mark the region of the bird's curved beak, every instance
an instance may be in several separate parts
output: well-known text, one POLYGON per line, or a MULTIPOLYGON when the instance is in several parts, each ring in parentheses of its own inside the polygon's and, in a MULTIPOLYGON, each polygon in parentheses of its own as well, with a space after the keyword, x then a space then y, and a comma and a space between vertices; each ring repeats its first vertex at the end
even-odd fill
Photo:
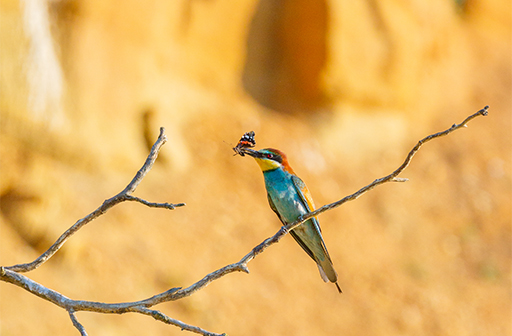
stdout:
POLYGON ((243 153, 253 157, 255 158, 259 158, 261 157, 261 153, 252 149, 248 148, 243 148, 242 151, 243 153))

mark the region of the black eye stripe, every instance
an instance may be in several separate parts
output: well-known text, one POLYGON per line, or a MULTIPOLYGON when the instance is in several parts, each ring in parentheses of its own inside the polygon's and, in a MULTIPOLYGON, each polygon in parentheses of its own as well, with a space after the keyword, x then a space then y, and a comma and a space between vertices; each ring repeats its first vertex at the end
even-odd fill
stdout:
POLYGON ((283 162, 282 157, 280 155, 272 153, 265 153, 264 156, 265 158, 276 161, 276 162, 281 163, 283 162))
POLYGON ((257 157, 261 159, 273 160, 281 164, 283 163, 283 158, 280 153, 273 152, 266 150, 262 150, 260 151, 254 152, 257 153, 257 157))

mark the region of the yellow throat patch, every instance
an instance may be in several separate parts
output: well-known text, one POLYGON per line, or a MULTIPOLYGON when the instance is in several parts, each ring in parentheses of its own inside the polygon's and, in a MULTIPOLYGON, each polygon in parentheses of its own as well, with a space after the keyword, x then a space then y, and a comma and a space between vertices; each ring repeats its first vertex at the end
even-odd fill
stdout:
POLYGON ((256 161, 260 167, 263 172, 276 169, 280 167, 282 165, 281 164, 273 160, 261 158, 255 158, 256 161))

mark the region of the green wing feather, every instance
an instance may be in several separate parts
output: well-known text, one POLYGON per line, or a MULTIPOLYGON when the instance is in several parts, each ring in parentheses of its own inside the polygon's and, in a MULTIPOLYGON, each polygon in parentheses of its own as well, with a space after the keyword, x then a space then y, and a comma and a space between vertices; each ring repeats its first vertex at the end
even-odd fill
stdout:
MULTIPOLYGON (((305 243, 298 236, 294 231, 290 231, 291 235, 302 248, 312 259, 316 261, 314 257, 313 253, 305 243)), ((277 209, 274 204, 272 199, 268 193, 267 195, 268 201, 271 208, 276 214, 279 218, 283 225, 289 224, 283 220, 283 219, 277 210, 277 209)))
MULTIPOLYGON (((305 246, 304 242, 300 238, 293 235, 293 231, 290 232, 295 239, 299 244, 318 265, 321 274, 324 281, 328 280, 335 283, 339 291, 342 292, 337 283, 337 274, 333 267, 332 261, 326 247, 325 243, 321 234, 321 229, 317 219, 314 217, 305 222, 310 221, 317 232, 321 243, 321 248, 325 257, 323 260, 314 257, 314 255, 309 248, 305 246)), ((297 176, 293 175, 292 180, 298 194, 301 198, 302 202, 309 212, 314 211, 314 204, 311 195, 304 182, 297 176)))

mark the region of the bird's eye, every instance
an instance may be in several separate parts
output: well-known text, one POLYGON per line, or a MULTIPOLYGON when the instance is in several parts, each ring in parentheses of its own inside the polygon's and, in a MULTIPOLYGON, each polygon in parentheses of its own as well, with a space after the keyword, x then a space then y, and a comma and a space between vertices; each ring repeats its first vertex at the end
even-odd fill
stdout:
POLYGON ((272 159, 273 157, 273 155, 271 154, 266 154, 266 156, 268 159, 272 159))

